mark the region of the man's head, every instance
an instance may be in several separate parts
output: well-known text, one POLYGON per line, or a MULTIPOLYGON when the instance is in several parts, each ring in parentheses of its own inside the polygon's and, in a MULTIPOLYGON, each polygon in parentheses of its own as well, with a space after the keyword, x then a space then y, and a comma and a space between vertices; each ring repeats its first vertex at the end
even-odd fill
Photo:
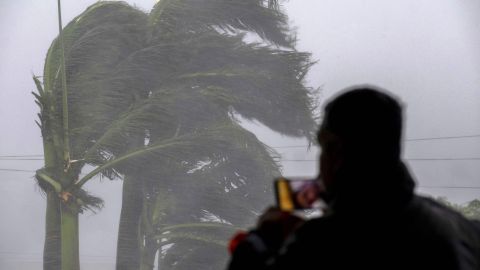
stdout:
POLYGON ((367 170, 373 168, 395 164, 400 161, 401 149, 402 119, 402 108, 397 100, 383 90, 373 86, 358 86, 347 89, 327 103, 324 110, 324 118, 318 134, 318 140, 322 149, 320 160, 320 170, 327 189, 334 180, 339 171, 353 166, 367 170))

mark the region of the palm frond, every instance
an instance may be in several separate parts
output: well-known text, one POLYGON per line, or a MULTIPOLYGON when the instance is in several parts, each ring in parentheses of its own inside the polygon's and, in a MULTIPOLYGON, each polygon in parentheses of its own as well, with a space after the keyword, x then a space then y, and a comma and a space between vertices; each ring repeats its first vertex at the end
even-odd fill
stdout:
POLYGON ((236 0, 232 1, 222 0, 164 0, 157 3, 151 12, 150 16, 150 20, 154 30, 153 35, 159 39, 180 33, 199 33, 212 30, 217 28, 229 32, 236 32, 239 30, 249 31, 257 33, 260 37, 280 46, 293 47, 293 41, 288 28, 288 18, 272 1, 252 0, 236 0))
POLYGON ((158 242, 160 249, 161 263, 164 268, 173 269, 200 269, 203 265, 208 265, 215 268, 222 267, 227 257, 227 241, 236 230, 233 226, 217 223, 205 222, 194 224, 180 224, 165 228, 154 237, 158 242), (166 246, 171 246, 167 249, 161 249, 166 246), (219 265, 211 265, 215 263, 219 265))
POLYGON ((196 240, 208 244, 214 244, 226 247, 226 242, 228 238, 241 228, 239 228, 231 225, 214 222, 201 222, 199 223, 193 223, 177 224, 170 226, 165 226, 161 228, 154 237, 154 239, 161 240, 160 244, 163 245, 174 243, 183 238, 186 239, 196 240))
POLYGON ((100 198, 92 195, 88 192, 82 189, 76 189, 74 190, 73 191, 73 195, 76 200, 76 203, 80 206, 80 210, 81 212, 87 210, 91 211, 91 212, 95 213, 103 208, 104 204, 104 200, 100 198))
POLYGON ((299 137, 303 136, 310 137, 316 127, 316 119, 312 117, 316 105, 313 101, 314 90, 304 85, 304 76, 313 64, 309 54, 292 51, 274 49, 257 44, 248 44, 243 41, 241 35, 236 37, 214 33, 204 33, 189 41, 185 44, 180 44, 175 50, 176 54, 184 56, 177 61, 168 62, 177 70, 182 71, 175 76, 171 76, 162 81, 162 88, 178 88, 180 83, 185 88, 194 88, 220 105, 220 110, 233 106, 237 112, 249 119, 256 119, 275 130, 288 135, 299 137))
MULTIPOLYGON (((69 113, 69 125, 74 155, 78 157, 84 150, 89 139, 102 132, 102 128, 135 100, 135 96, 141 94, 125 88, 125 81, 129 77, 120 79, 115 73, 123 58, 142 47, 145 39, 147 16, 143 13, 123 3, 115 2, 99 2, 89 8, 67 25, 63 31, 63 36, 65 43, 65 57, 67 74, 67 83, 69 87, 68 101, 69 113)), ((51 104, 57 107, 50 117, 60 122, 62 111, 56 104, 61 104, 61 92, 62 82, 59 77, 60 57, 61 48, 57 38, 52 44, 47 55, 44 74, 45 91, 51 93, 51 104)))
POLYGON ((208 141, 197 140, 198 145, 183 153, 178 152, 176 158, 160 162, 148 162, 144 160, 136 166, 141 168, 137 174, 144 179, 150 179, 148 185, 150 191, 148 197, 158 197, 161 207, 160 213, 152 212, 152 216, 166 216, 169 223, 184 223, 202 219, 201 212, 207 209, 219 217, 239 226, 245 226, 251 223, 255 217, 254 212, 260 212, 267 205, 273 203, 271 179, 280 175, 275 158, 275 152, 264 145, 253 134, 234 124, 230 123, 230 134, 226 134, 228 141, 210 134, 209 144, 203 144, 208 141), (164 190, 168 190, 170 194, 183 194, 182 199, 172 199, 164 190))

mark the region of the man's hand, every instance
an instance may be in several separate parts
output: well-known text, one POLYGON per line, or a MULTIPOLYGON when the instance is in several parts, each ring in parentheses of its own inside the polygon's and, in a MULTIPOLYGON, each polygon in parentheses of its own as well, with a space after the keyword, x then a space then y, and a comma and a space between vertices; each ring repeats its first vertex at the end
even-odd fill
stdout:
POLYGON ((305 222, 305 220, 299 217, 294 215, 290 212, 282 211, 278 208, 274 207, 270 207, 260 217, 257 224, 257 229, 253 231, 258 234, 265 242, 269 249, 277 250, 281 247, 284 242, 297 228, 305 222))
POLYGON ((269 256, 276 253, 283 245, 286 239, 299 227, 306 221, 303 219, 290 213, 291 212, 282 211, 278 208, 274 207, 270 207, 258 218, 257 227, 249 232, 238 232, 231 240, 229 244, 229 251, 233 254, 239 252, 249 254, 247 257, 251 258, 255 257, 260 260, 264 259, 269 256), (237 248, 241 251, 237 252, 237 248))

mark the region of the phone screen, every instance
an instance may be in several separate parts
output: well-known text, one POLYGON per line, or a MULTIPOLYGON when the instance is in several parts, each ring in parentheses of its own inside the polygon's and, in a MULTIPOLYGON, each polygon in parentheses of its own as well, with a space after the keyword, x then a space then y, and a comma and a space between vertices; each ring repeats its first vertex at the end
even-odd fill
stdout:
POLYGON ((286 211, 313 209, 318 208, 322 205, 321 194, 321 188, 317 179, 289 179, 281 177, 276 179, 274 184, 276 196, 277 205, 281 210, 286 211))

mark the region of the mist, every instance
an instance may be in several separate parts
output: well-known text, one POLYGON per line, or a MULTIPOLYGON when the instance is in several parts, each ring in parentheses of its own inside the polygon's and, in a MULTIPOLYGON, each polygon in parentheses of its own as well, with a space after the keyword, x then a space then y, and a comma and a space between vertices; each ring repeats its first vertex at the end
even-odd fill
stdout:
MULTIPOLYGON (((283 8, 289 19, 290 25, 296 29, 296 50, 311 53, 315 63, 307 74, 306 85, 316 90, 320 108, 326 101, 344 88, 359 84, 372 84, 389 90, 403 102, 405 113, 405 123, 403 155, 416 180, 418 192, 435 197, 445 197, 450 201, 461 204, 480 197, 480 49, 480 2, 472 0, 460 1, 438 1, 414 0, 392 1, 373 0, 367 1, 302 0, 282 2, 283 8)), ((0 176, 1 180, 0 213, 0 269, 42 269, 42 258, 45 230, 45 197, 34 180, 35 171, 43 166, 43 145, 40 130, 35 123, 39 111, 31 92, 35 90, 32 74, 41 75, 48 48, 58 34, 56 1, 17 0, 0 2, 0 79, 2 86, 0 93, 0 124, 2 128, 0 144, 0 176)), ((106 205, 96 214, 89 212, 80 215, 80 260, 82 269, 115 269, 115 257, 121 205, 122 181, 96 178, 86 184, 85 189, 104 200, 106 205)), ((262 142, 278 151, 282 175, 311 177, 318 174, 317 161, 319 149, 304 138, 296 138, 275 132, 258 121, 237 115, 238 121, 262 142)), ((96 1, 70 1, 62 1, 63 26, 96 1)), ((126 1, 146 12, 150 11, 156 1, 126 1)), ((275 203, 272 195, 265 200, 275 203)))

